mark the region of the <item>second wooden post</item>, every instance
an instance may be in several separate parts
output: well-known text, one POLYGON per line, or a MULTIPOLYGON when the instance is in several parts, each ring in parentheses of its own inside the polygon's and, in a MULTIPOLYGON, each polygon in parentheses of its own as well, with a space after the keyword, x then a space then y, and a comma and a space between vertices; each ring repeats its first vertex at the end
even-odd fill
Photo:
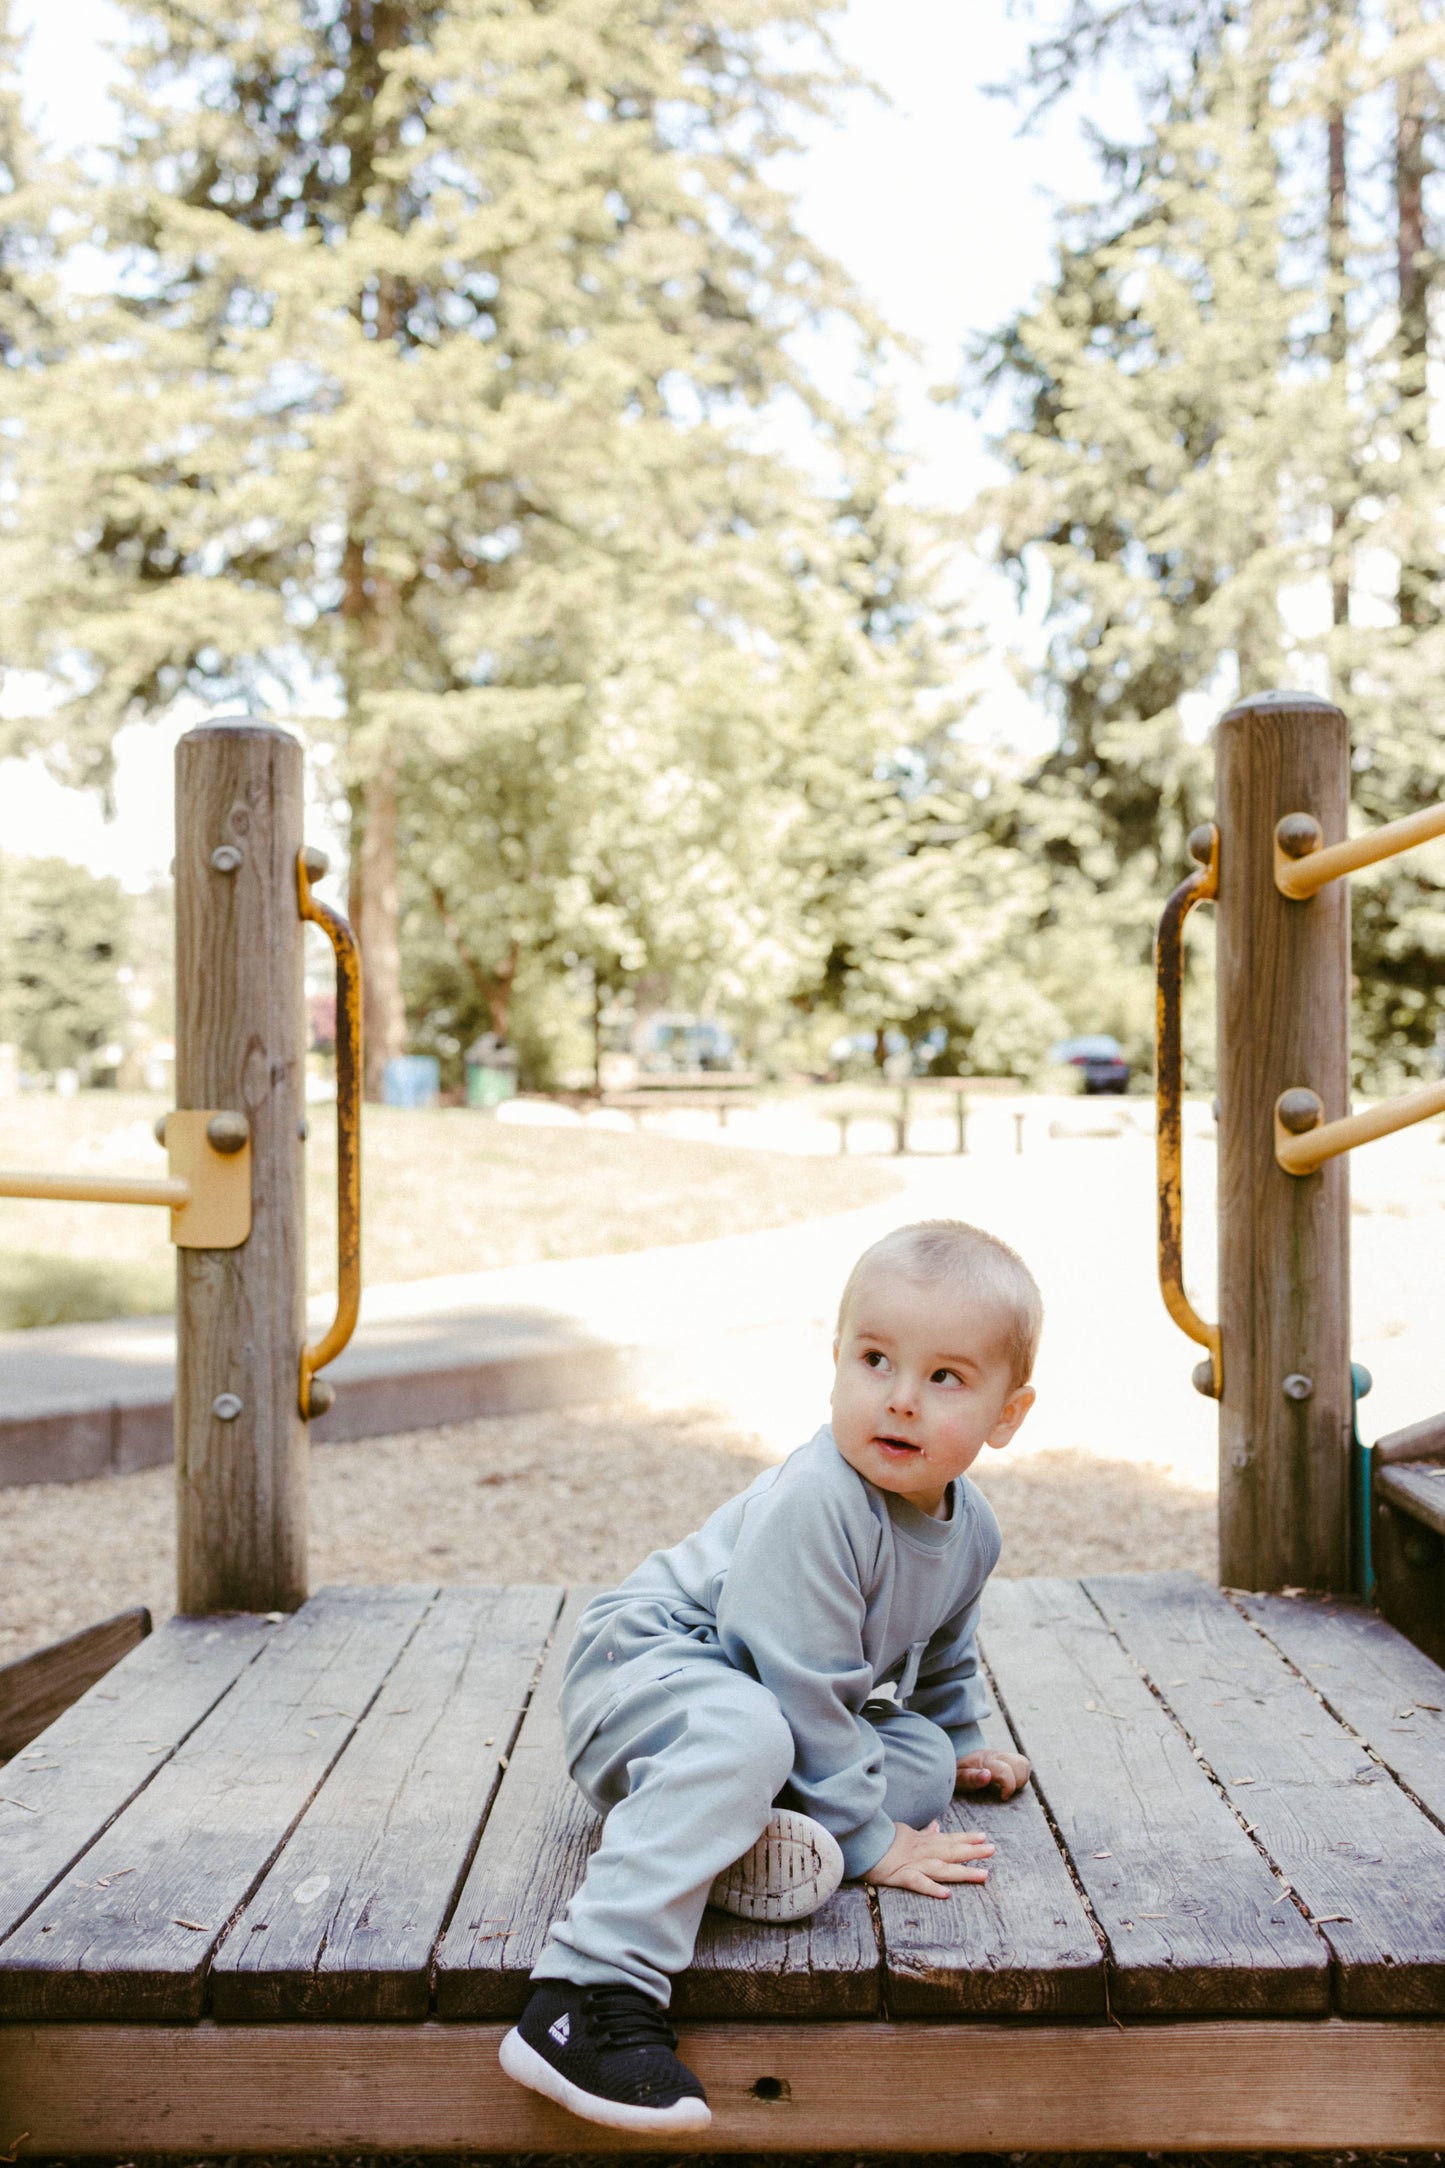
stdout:
POLYGON ((297 903, 296 859, 303 839, 303 752, 298 740, 279 729, 239 718, 193 729, 178 742, 176 770, 177 1106, 241 1112, 249 1123, 253 1158, 253 1212, 250 1238, 235 1250, 178 1249, 176 1439, 178 1502, 178 1608, 184 1613, 295 1608, 307 1595, 307 1439, 298 1404, 298 1369, 305 1322, 303 930, 297 903))
POLYGON ((1349 1201, 1345 1157, 1302 1179, 1285 1174, 1275 1160, 1274 1113, 1280 1093, 1299 1086, 1319 1093, 1327 1120, 1349 1112, 1350 947, 1347 885, 1336 881, 1308 902, 1290 902, 1274 886, 1275 823, 1285 814, 1311 813, 1330 842, 1346 834, 1349 778, 1348 726, 1339 708, 1306 695, 1277 692, 1240 704, 1221 719, 1217 744, 1218 899, 1219 1271, 1224 1383, 1220 1419, 1220 1574, 1225 1585, 1254 1589, 1349 1587, 1349 1201))

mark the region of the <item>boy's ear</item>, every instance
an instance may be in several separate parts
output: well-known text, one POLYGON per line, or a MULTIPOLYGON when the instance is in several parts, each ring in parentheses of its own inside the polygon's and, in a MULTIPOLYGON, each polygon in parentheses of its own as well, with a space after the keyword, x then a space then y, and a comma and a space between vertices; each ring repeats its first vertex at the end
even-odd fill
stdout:
POLYGON ((1016 1389, 1005 1403, 998 1421, 988 1435, 986 1443, 996 1449, 1002 1449, 1012 1438, 1036 1401, 1035 1388, 1026 1384, 1016 1389))

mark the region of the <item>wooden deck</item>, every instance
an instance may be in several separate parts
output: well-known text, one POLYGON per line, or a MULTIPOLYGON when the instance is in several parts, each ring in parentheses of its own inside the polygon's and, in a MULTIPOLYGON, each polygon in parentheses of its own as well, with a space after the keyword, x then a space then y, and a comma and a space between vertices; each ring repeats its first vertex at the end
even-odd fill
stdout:
MULTIPOLYGON (((984 1826, 999 1844, 992 1880, 944 1902, 847 1886, 813 1920, 779 1930, 710 1915, 676 2004, 718 2116, 701 2149, 1337 2146, 1440 2147, 1445 2129, 1445 1674, 1374 1615, 1342 1601, 1224 1597, 1189 1575, 995 1583, 981 1641, 1001 1712, 992 1723, 1034 1760, 1037 1785, 1010 1803, 959 1802, 959 1826, 984 1826)), ((561 1768, 556 1682, 582 1594, 545 1588, 325 1589, 292 1618, 174 1621, 142 1644, 0 1774, 0 2154, 25 2130, 27 2153, 376 2149, 595 2150, 602 2139, 500 2077, 493 2048, 520 2007, 544 1931, 582 1872, 596 1824, 561 1768)))

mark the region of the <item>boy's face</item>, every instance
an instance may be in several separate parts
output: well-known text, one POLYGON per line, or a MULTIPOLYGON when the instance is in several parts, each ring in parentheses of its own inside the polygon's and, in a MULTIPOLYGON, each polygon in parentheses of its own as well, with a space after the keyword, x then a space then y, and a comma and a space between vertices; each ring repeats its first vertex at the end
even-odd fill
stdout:
POLYGON ((1013 1383, 1000 1310, 986 1296, 950 1280, 920 1282, 885 1268, 864 1272, 853 1291, 834 1350, 836 1370, 832 1401, 832 1428, 838 1448, 850 1465, 880 1489, 895 1493, 931 1515, 940 1511, 948 1483, 971 1467, 986 1444, 1000 1449, 1008 1442, 1034 1402, 1033 1388, 1013 1383))

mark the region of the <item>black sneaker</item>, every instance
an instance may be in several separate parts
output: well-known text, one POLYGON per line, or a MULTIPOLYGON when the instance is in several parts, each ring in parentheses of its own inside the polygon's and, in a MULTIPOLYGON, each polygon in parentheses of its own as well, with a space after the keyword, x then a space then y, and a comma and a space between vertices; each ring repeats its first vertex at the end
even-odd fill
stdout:
POLYGON ((660 2004, 636 1989, 622 1984, 579 1986, 562 1979, 538 1984, 519 2023, 504 2037, 498 2054, 503 2070, 514 2080, 554 2100, 580 2118, 618 2129, 637 2131, 680 2131, 707 2128, 712 2118, 701 2083, 676 2057, 677 2038, 660 2004))

